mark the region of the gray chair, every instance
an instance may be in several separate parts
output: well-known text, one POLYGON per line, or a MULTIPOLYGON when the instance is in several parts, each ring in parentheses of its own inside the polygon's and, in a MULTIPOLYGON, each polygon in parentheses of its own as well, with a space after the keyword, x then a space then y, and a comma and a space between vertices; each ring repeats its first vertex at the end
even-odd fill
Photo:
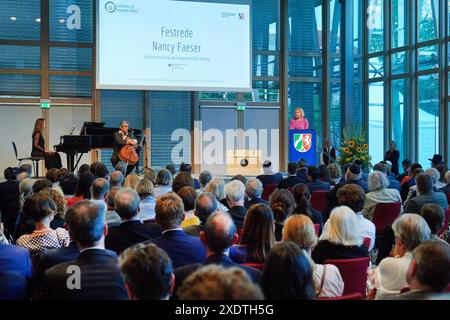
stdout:
POLYGON ((34 178, 38 178, 39 172, 39 161, 44 160, 45 160, 45 157, 34 157, 32 156, 23 158, 19 158, 18 155, 17 148, 15 143, 13 140, 12 144, 15 156, 17 161, 19 162, 18 167, 20 167, 22 163, 22 161, 28 160, 33 162, 34 178))

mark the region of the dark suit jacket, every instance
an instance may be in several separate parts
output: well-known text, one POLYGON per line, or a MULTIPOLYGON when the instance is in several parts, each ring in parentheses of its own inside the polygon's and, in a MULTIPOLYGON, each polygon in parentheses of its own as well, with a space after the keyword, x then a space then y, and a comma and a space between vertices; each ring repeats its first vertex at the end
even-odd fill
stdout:
POLYGON ((170 230, 163 233, 161 237, 156 238, 149 241, 155 244, 162 249, 165 250, 171 259, 174 269, 192 263, 200 263, 205 259, 206 253, 204 246, 198 237, 194 237, 187 234, 181 230, 170 230))
POLYGON ((395 189, 399 191, 400 193, 401 188, 400 183, 397 179, 390 177, 388 177, 389 183, 388 187, 387 188, 391 189, 395 189))
POLYGON ((29 286, 32 273, 32 264, 28 250, 24 248, 13 245, 8 245, 0 244, 0 300, 21 300, 26 298, 29 294, 29 286))
POLYGON ((392 164, 392 172, 396 175, 400 174, 399 173, 399 167, 398 163, 400 156, 400 152, 397 150, 393 150, 391 154, 389 150, 385 153, 384 161, 389 160, 392 164))
POLYGON ((250 208, 252 205, 257 204, 264 204, 269 205, 269 202, 261 198, 253 198, 250 200, 246 200, 244 205, 246 209, 250 208))
POLYGON ((140 221, 126 221, 117 226, 111 226, 105 240, 105 247, 119 254, 126 249, 131 246, 135 244, 161 236, 161 229, 158 224, 150 223, 145 223, 145 224, 140 221))
POLYGON ((368 252, 367 248, 363 245, 359 247, 355 246, 350 246, 338 245, 330 242, 326 240, 320 240, 317 245, 314 249, 312 253, 312 258, 315 263, 323 264, 326 259, 347 259, 367 257, 368 256, 368 252))
POLYGON ((3 223, 6 229, 12 234, 14 231, 15 223, 19 214, 19 185, 18 181, 14 180, 8 180, 0 183, 0 210, 2 214, 1 217, 3 223))
POLYGON ((312 181, 307 183, 307 185, 311 193, 317 190, 324 190, 329 191, 330 189, 330 184, 327 182, 316 180, 317 181, 312 181))
POLYGON ((95 249, 90 249, 80 253, 76 260, 56 265, 45 272, 42 289, 44 299, 59 300, 124 300, 128 299, 123 280, 119 270, 117 257, 115 253, 109 250, 95 249), (70 290, 67 285, 68 282, 73 283, 68 277, 74 277, 75 273, 67 273, 69 266, 78 266, 80 269, 80 278, 81 288, 70 290))
POLYGON ((278 173, 271 175, 265 175, 265 174, 257 176, 257 179, 259 179, 263 185, 263 187, 270 184, 278 184, 281 180, 282 182, 283 178, 282 174, 278 172, 278 173))
POLYGON ((300 178, 302 177, 294 176, 290 176, 279 182, 278 187, 278 188, 282 189, 286 189, 294 187, 296 184, 301 183, 305 183, 304 179, 300 178))
POLYGON ((203 266, 213 264, 219 265, 225 268, 237 267, 242 269, 247 273, 254 283, 258 283, 259 284, 261 276, 261 271, 254 268, 239 265, 231 260, 228 255, 220 254, 215 254, 206 258, 203 263, 190 264, 176 269, 175 272, 175 284, 174 293, 176 293, 178 289, 186 278, 192 273, 203 266))
POLYGON ((410 187, 416 185, 416 183, 415 179, 410 179, 401 186, 401 190, 400 192, 403 203, 407 198, 409 191, 410 187))
POLYGON ((114 138, 113 149, 112 158, 118 158, 119 153, 121 149, 125 144, 126 146, 126 140, 124 140, 120 132, 120 130, 118 131, 116 131, 113 136, 114 138))
POLYGON ((421 210, 424 205, 432 203, 437 204, 444 209, 448 208, 448 202, 445 194, 441 192, 436 192, 432 191, 426 194, 420 194, 411 199, 405 204, 404 209, 404 213, 415 213, 420 214, 421 210))
POLYGON ((29 293, 28 289, 29 285, 29 280, 28 278, 12 272, 7 272, 0 270, 0 301, 5 300, 25 300, 29 297, 29 293))
POLYGON ((230 208, 228 212, 232 218, 236 226, 236 228, 242 228, 243 226, 247 210, 245 207, 238 206, 234 206, 230 208))

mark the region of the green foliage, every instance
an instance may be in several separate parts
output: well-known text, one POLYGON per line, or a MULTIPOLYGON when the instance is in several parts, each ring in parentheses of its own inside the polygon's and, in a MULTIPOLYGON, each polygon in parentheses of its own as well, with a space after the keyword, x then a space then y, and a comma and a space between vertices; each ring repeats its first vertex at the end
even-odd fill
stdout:
POLYGON ((343 129, 343 133, 342 137, 341 144, 338 149, 339 151, 338 163, 342 166, 353 162, 354 160, 359 159, 363 164, 363 170, 367 172, 372 168, 371 157, 369 154, 369 148, 367 142, 367 133, 360 128, 347 127, 343 129))

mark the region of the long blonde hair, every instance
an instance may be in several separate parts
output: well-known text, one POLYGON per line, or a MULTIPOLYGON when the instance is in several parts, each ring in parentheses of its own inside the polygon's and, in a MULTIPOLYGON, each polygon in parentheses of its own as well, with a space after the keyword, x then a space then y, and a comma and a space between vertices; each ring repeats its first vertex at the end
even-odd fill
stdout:
POLYGON ((330 217, 324 227, 323 232, 319 239, 320 240, 326 240, 332 243, 347 246, 361 246, 363 242, 361 234, 360 226, 356 215, 353 210, 346 206, 339 206, 332 210, 330 217))
POLYGON ((303 117, 304 119, 305 115, 303 108, 299 107, 297 107, 294 112, 295 114, 298 109, 300 111, 300 115, 302 119, 303 117))
POLYGON ((33 139, 36 133, 39 133, 42 137, 44 134, 43 129, 45 121, 45 119, 43 118, 39 118, 37 119, 36 119, 32 135, 33 139))

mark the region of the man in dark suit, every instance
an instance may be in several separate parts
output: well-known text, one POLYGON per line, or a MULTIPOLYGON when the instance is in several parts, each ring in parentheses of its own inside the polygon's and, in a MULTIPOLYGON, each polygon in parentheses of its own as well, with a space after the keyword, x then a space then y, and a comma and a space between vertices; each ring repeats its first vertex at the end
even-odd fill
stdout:
POLYGON ((188 234, 192 236, 199 237, 200 233, 204 229, 204 225, 209 216, 218 210, 218 201, 212 193, 206 192, 199 195, 196 200, 195 205, 195 214, 200 220, 200 225, 192 225, 185 228, 184 227, 184 231, 188 234))
POLYGON ((260 180, 264 188, 266 185, 270 185, 277 184, 284 179, 280 172, 274 173, 272 169, 272 162, 268 160, 266 160, 263 164, 263 174, 256 177, 260 180))
POLYGON ((278 188, 284 189, 293 188, 296 184, 301 183, 306 183, 306 181, 298 176, 297 175, 298 166, 296 162, 292 162, 288 164, 288 177, 283 180, 278 184, 278 188))
POLYGON ((229 257, 229 248, 238 241, 237 229, 233 221, 229 215, 225 213, 213 213, 208 219, 205 225, 204 231, 200 232, 200 239, 207 246, 206 258, 202 263, 192 264, 179 268, 175 270, 175 291, 190 274, 205 265, 216 264, 226 268, 237 267, 242 268, 247 273, 254 283, 259 283, 261 272, 257 269, 239 265, 232 261, 229 257))
POLYGON ((19 213, 19 183, 17 180, 18 168, 9 167, 4 170, 4 176, 6 181, 0 183, 0 211, 2 214, 2 221, 5 227, 9 234, 12 234, 14 231, 14 227, 18 217, 19 213))
POLYGON ((261 203, 269 205, 269 202, 261 198, 261 196, 263 192, 263 185, 261 181, 259 179, 255 178, 250 178, 252 179, 247 180, 246 185, 245 192, 248 198, 245 199, 245 203, 244 205, 246 209, 250 208, 252 205, 261 203))
MULTIPOLYGON (((406 279, 410 290, 397 296, 395 300, 420 300, 439 299, 441 294, 450 284, 450 246, 442 241, 434 240, 430 240, 422 243, 414 249, 409 267, 406 273, 406 279)), ((448 299, 448 295, 445 297, 448 299)))
POLYGON ((127 299, 127 295, 122 277, 119 270, 117 257, 115 253, 104 248, 104 240, 108 230, 105 221, 105 208, 94 204, 88 200, 84 200, 75 204, 68 209, 65 217, 71 239, 75 240, 80 250, 80 254, 76 260, 56 265, 45 272, 42 287, 42 295, 43 299, 92 300, 112 300, 127 299))
POLYGON ((140 219, 139 208, 140 199, 138 193, 134 190, 129 188, 125 188, 117 191, 115 198, 115 210, 121 218, 121 222, 119 226, 111 226, 105 240, 105 247, 119 254, 127 248, 135 244, 161 236, 161 229, 159 225, 152 223, 148 223, 144 224, 140 219))
MULTIPOLYGON (((111 158, 111 165, 115 168, 117 164, 120 160, 119 158, 119 154, 122 148, 126 145, 137 145, 137 140, 131 138, 129 134, 129 126, 127 121, 121 121, 119 131, 114 133, 113 152, 111 158)), ((135 165, 128 165, 126 176, 133 170, 135 165)))
POLYGON ((433 181, 431 176, 427 173, 421 173, 416 177, 417 189, 418 195, 412 198, 405 203, 404 208, 404 212, 409 213, 413 213, 420 214, 422 207, 427 204, 432 203, 437 204, 444 209, 448 208, 448 202, 445 194, 441 192, 435 192, 433 189, 433 181))
POLYGON ((205 257, 205 249, 199 238, 188 235, 181 229, 180 225, 184 218, 184 208, 182 200, 179 196, 172 192, 163 195, 157 198, 155 209, 156 217, 156 221, 162 229, 162 236, 151 240, 149 240, 162 249, 165 250, 171 259, 174 267, 175 268, 192 263, 197 263, 203 261, 205 257))
POLYGON ((336 150, 332 145, 331 139, 327 139, 324 144, 324 147, 320 155, 320 164, 323 165, 328 165, 331 163, 335 163, 337 158, 336 155, 336 150))
POLYGON ((5 244, 0 244, 0 300, 7 299, 25 299, 28 294, 29 283, 32 275, 32 264, 28 250, 24 248, 13 245, 5 244))
POLYGON ((330 189, 330 184, 327 182, 318 180, 319 174, 319 169, 315 166, 310 166, 308 167, 308 171, 307 178, 308 176, 308 181, 307 185, 310 191, 310 193, 312 193, 317 190, 322 190, 329 191, 330 189))
POLYGON ((237 228, 242 228, 245 218, 247 210, 244 206, 245 200, 245 186, 241 181, 237 180, 233 180, 228 183, 225 187, 226 198, 229 206, 229 213, 233 220, 237 228))

